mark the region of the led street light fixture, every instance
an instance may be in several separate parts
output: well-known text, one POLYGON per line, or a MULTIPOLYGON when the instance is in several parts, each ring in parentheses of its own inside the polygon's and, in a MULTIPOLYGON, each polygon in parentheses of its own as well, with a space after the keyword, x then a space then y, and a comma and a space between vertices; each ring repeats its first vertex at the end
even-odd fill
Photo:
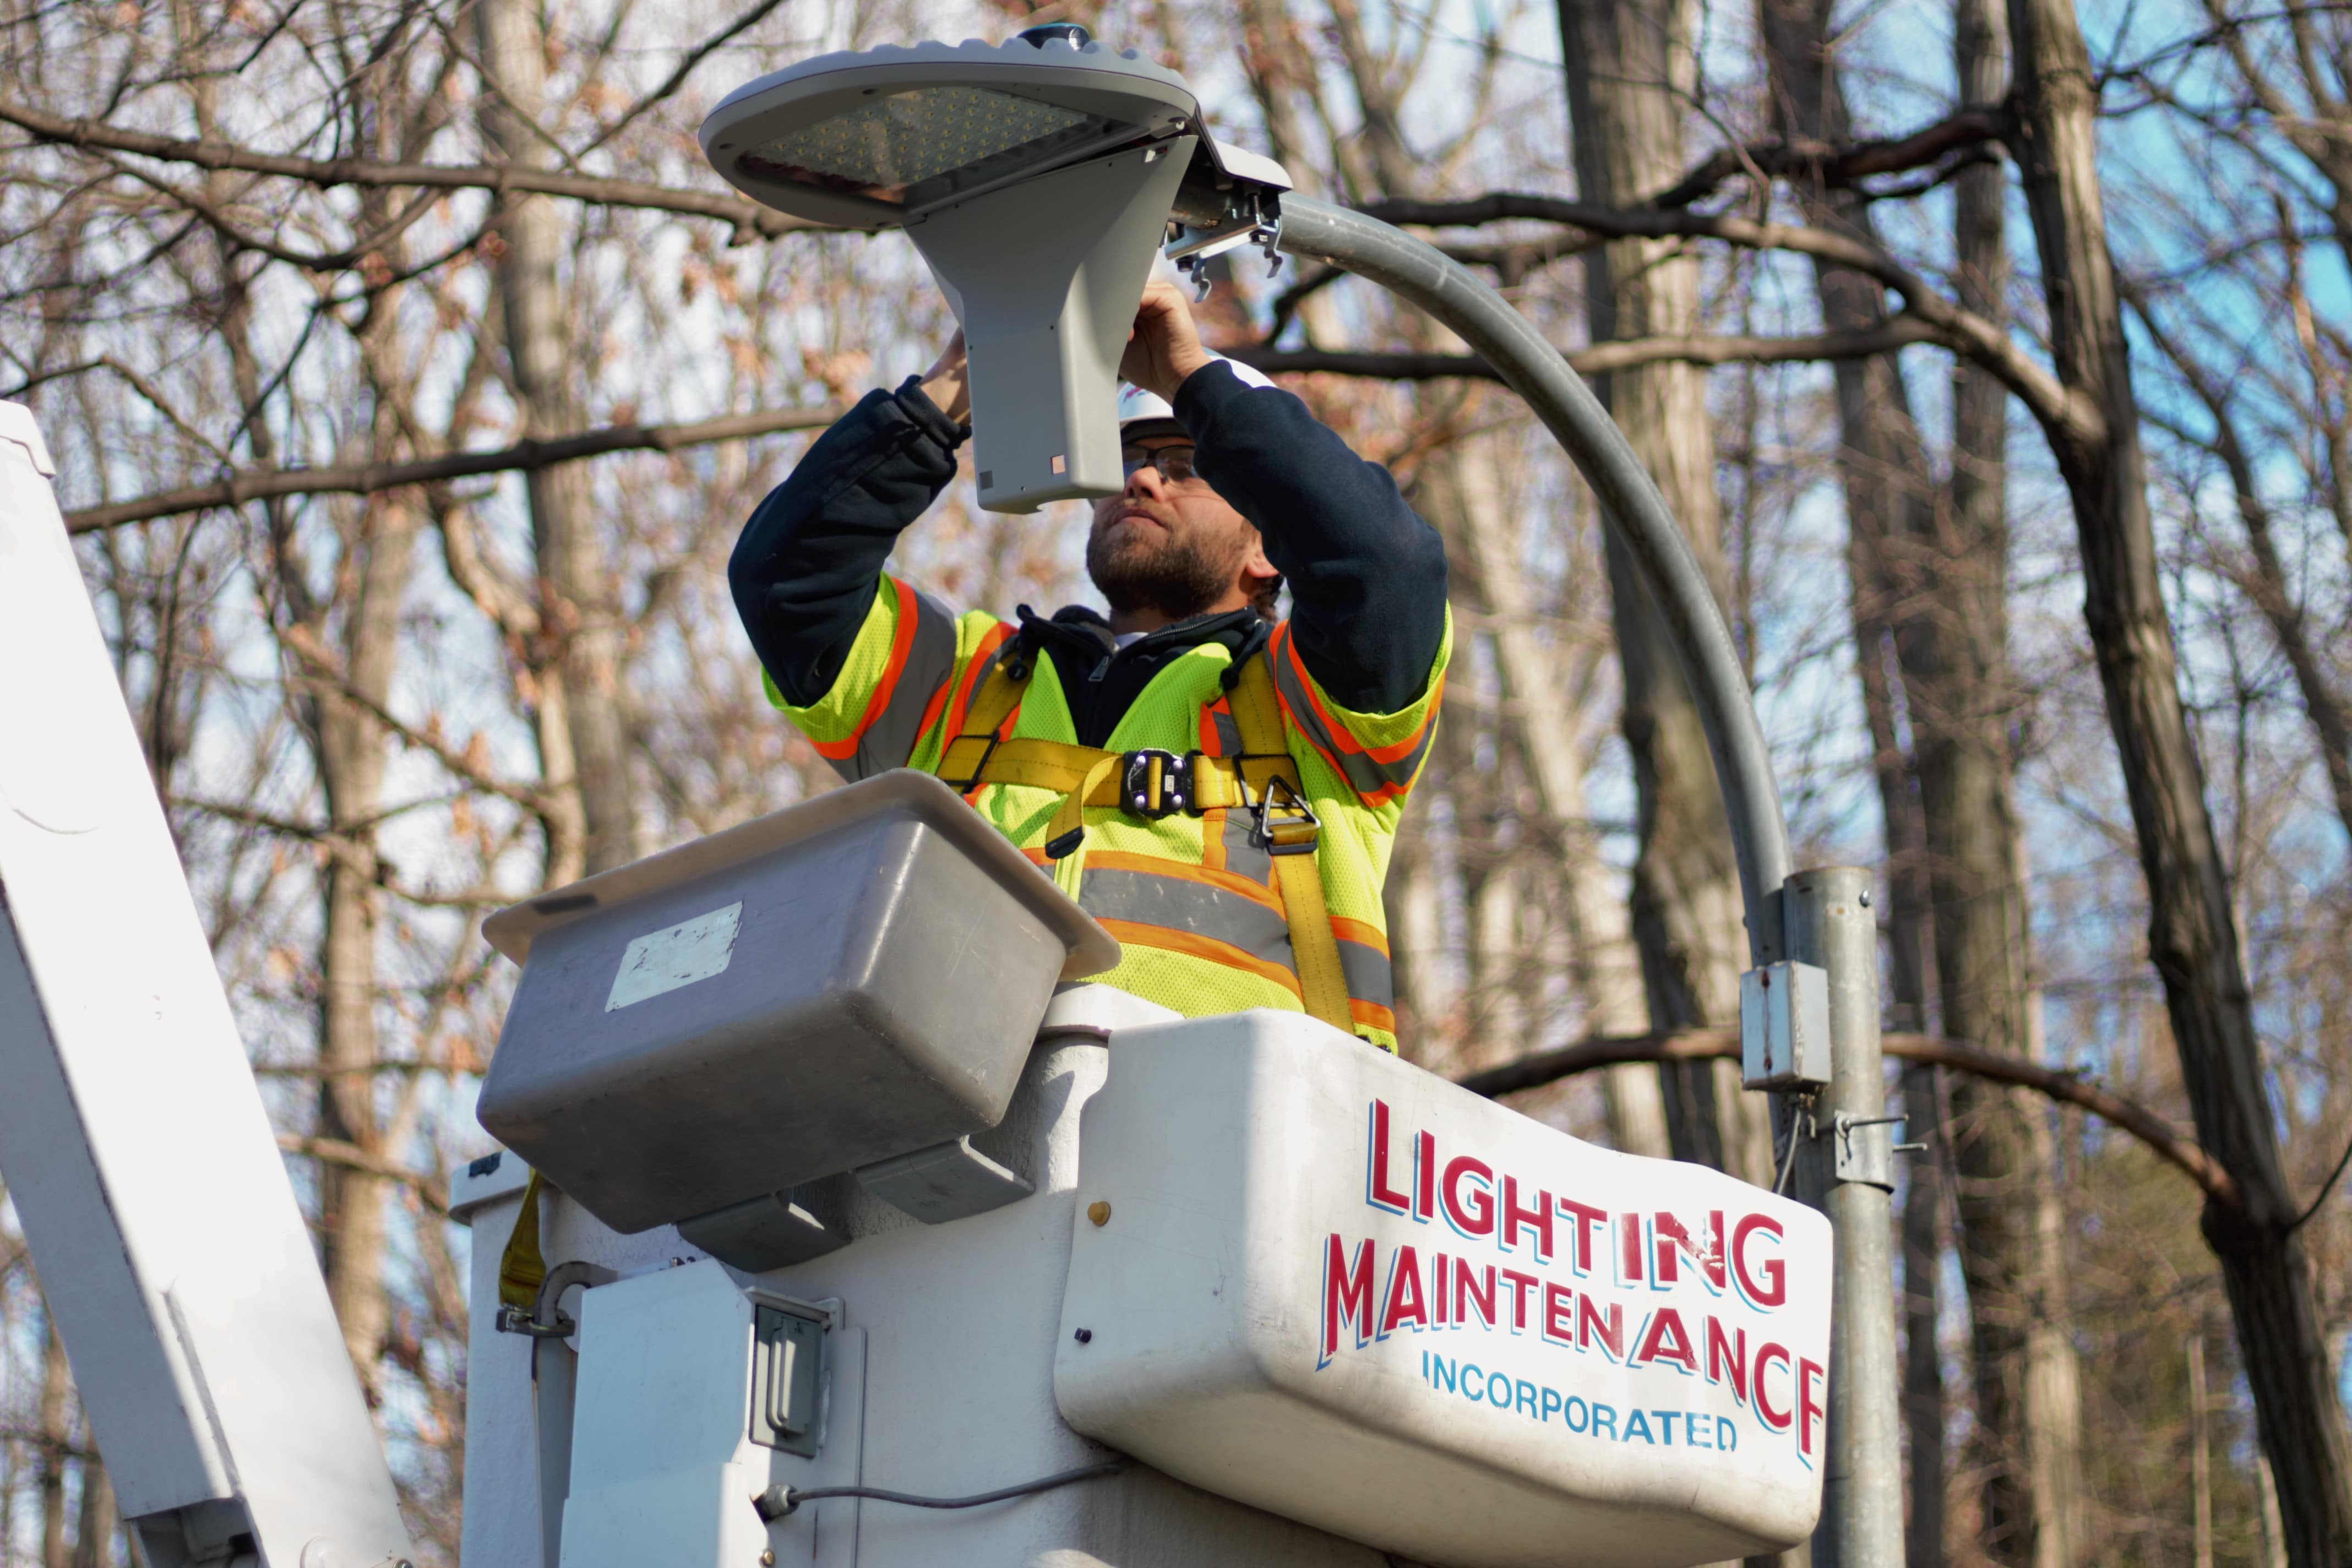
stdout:
POLYGON ((1217 145, 1200 123, 1198 100, 1180 76, 1132 52, 1116 53, 1068 24, 1035 28, 1002 45, 929 43, 824 55, 751 82, 726 97, 700 128, 702 149, 719 174, 754 201, 797 216, 852 228, 903 227, 930 267, 965 331, 982 506, 1023 513, 1051 500, 1115 494, 1123 487, 1115 415, 1118 363, 1156 248, 1192 267, 1223 249, 1254 241, 1271 250, 1286 175, 1272 161, 1217 145))

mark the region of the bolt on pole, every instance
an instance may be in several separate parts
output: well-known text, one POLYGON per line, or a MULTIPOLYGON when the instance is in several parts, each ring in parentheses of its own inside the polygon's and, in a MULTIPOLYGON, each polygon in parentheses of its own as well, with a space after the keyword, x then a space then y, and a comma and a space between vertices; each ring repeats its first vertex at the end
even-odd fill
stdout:
POLYGON ((1782 1103, 1797 1196, 1830 1216, 1835 1244, 1822 1517, 1813 1542, 1813 1568, 1900 1568, 1904 1558, 1892 1208, 1894 1151, 1881 1065, 1876 919, 1871 907, 1874 875, 1859 868, 1832 868, 1794 872, 1783 887, 1784 928, 1791 957, 1827 972, 1832 1082, 1810 1100, 1790 1096, 1782 1103))

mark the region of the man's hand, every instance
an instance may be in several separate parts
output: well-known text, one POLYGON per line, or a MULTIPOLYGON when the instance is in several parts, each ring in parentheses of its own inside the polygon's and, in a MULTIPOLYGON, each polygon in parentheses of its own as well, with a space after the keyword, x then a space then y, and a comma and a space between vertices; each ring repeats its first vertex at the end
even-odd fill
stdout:
POLYGON ((959 424, 969 424, 971 416, 967 351, 963 333, 960 329, 951 338, 920 384, 921 391, 949 419, 959 424))
POLYGON ((1213 358, 1200 342, 1191 309, 1181 290, 1168 282, 1154 280, 1146 286, 1120 363, 1121 378, 1171 403, 1184 380, 1213 358))

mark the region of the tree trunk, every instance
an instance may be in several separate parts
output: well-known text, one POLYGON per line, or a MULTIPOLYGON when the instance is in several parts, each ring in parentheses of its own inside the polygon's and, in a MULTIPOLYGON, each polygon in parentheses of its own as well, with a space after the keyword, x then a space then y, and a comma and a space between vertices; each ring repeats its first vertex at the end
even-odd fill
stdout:
MULTIPOLYGON (((322 982, 318 1129, 321 1136, 382 1153, 383 1130, 377 1106, 380 876, 373 823, 382 807, 388 736, 372 709, 386 706, 398 658, 400 622, 415 556, 416 520, 409 507, 382 500, 372 502, 345 548, 357 586, 344 616, 340 683, 325 676, 316 681, 316 754, 334 849, 323 873, 324 931, 320 947, 322 982)), ((392 1323, 384 1279, 392 1183, 382 1176, 324 1162, 318 1166, 324 1273, 346 1344, 372 1405, 380 1395, 379 1359, 392 1323)))
POLYGON ((81 1496, 71 1568, 111 1568, 115 1559, 112 1544, 118 1520, 111 1483, 104 1466, 93 1457, 81 1461, 81 1496))
MULTIPOLYGON (((593 507, 586 468, 573 463, 534 470, 526 480, 541 593, 539 646, 531 654, 544 775, 557 796, 546 879, 557 883, 626 863, 641 856, 632 781, 630 727, 621 673, 626 637, 616 582, 593 507)), ((505 247, 496 271, 509 354, 509 384, 528 437, 551 436, 579 428, 584 419, 573 387, 572 328, 561 272, 566 240, 564 219, 552 198, 539 195, 509 200, 498 228, 505 247)), ((481 110, 485 131, 505 162, 530 168, 548 167, 553 153, 533 125, 545 123, 546 36, 537 6, 525 0, 482 0, 478 16, 483 67, 494 88, 481 110)))
MULTIPOLYGON (((1632 561, 1612 538, 1607 554, 1624 692, 1622 726, 1633 761, 1640 820, 1630 921, 1642 963, 1650 1028, 1663 1031, 1725 1022, 1736 1015, 1738 974, 1746 967, 1740 891, 1721 796, 1696 708, 1664 626, 1636 579, 1632 561)), ((1695 78, 1685 0, 1561 0, 1559 7, 1577 178, 1584 200, 1632 207, 1683 174, 1681 120, 1695 78)), ((1594 387, 1654 477, 1722 595, 1723 563, 1704 373, 1685 364, 1659 364, 1599 377, 1594 387)), ((1699 327, 1698 268, 1671 242, 1632 238, 1587 252, 1587 316, 1591 341, 1694 332, 1699 327)), ((1673 1152, 1766 1184, 1771 1178, 1770 1140, 1764 1097, 1742 1095, 1736 1063, 1668 1064, 1659 1068, 1673 1152)))
MULTIPOLYGON (((1583 1004, 1586 1031, 1600 1034, 1640 1034, 1647 1028, 1646 1005, 1623 904, 1612 894, 1594 838, 1586 826, 1583 756, 1567 700, 1570 685, 1549 647, 1537 637, 1517 530, 1502 501, 1490 440, 1468 441, 1454 474, 1459 487, 1457 560, 1484 605, 1490 624, 1504 705, 1558 858, 1559 901, 1573 941, 1570 982, 1583 1004)), ((1606 1069, 1603 1089, 1612 1142, 1619 1150, 1654 1158, 1670 1154, 1664 1104, 1655 1070, 1628 1064, 1606 1069)))
MULTIPOLYGON (((1844 478, 1868 686, 1882 622, 1892 629, 1915 745, 1920 826, 1945 1033, 1997 1050, 2028 1055, 2025 927, 2011 794, 2001 391, 1986 377, 1966 371, 1956 387, 1955 489, 1940 516, 1931 468, 1893 355, 1836 365, 1844 478)), ((2021 1568, 2069 1568, 2080 1555, 2080 1410, 2074 1351, 2066 1337, 2062 1215, 2046 1114, 2023 1093, 1963 1078, 1951 1089, 1963 1273, 1969 1289, 1978 1422, 1985 1448, 1981 1545, 1994 1562, 2021 1568)), ((1822 0, 1764 0, 1760 13, 1780 128, 1787 136, 1844 146, 1853 134, 1829 48, 1832 7, 1822 0)), ((1976 308, 1998 307, 2000 243, 1998 173, 1965 195, 1958 212, 1963 261, 1996 286, 1976 308)), ((1827 331, 1865 330, 1885 320, 1883 288, 1855 272, 1816 267, 1819 299, 1827 331)), ((1999 38, 1981 0, 1963 0, 1957 19, 1964 90, 1974 94, 1999 68, 1999 38)), ((1849 194, 1800 186, 1810 222, 1874 241, 1867 208, 1849 194)), ((1918 1449, 1940 1450, 1940 1410, 1931 1435, 1926 1411, 1915 1413, 1914 1545, 1924 1546, 1923 1515, 1940 1514, 1941 1476, 1925 1474, 1918 1449)), ((1890 798, 1889 823, 1911 818, 1909 800, 1890 798)))
POLYGON ((2352 1558, 2352 1461, 2328 1346, 2318 1320, 2295 1205, 2283 1170, 2229 886, 2177 679, 2177 658, 2158 575, 2125 332, 2106 243, 2095 159, 2096 85, 2072 0, 2009 0, 2019 157, 2049 305, 2053 357, 2062 379, 2098 406, 2101 429, 2051 432, 2053 451, 2073 500, 2084 581, 2085 616, 2128 796, 2151 903, 2150 944, 2200 1142, 2236 1179, 2243 1207, 2206 1204, 2201 1228, 2220 1260, 2264 1451, 2276 1479, 2288 1557, 2299 1568, 2340 1568, 2352 1558))
POLYGON ((66 1476, 71 1431, 66 1416, 71 1383, 67 1358, 52 1321, 45 1310, 43 1320, 43 1354, 37 1417, 40 1457, 38 1480, 41 1511, 41 1568, 69 1568, 69 1542, 66 1528, 66 1476))

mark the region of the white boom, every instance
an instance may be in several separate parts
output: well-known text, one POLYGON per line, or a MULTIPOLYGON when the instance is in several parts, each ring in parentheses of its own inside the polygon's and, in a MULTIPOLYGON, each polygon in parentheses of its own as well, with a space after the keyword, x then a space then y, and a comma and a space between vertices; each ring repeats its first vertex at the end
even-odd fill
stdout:
POLYGON ((0 402, 0 1164, 125 1516, 154 1568, 405 1568, 410 1551, 386 1467, 50 487, 51 464, 27 409, 0 402))

